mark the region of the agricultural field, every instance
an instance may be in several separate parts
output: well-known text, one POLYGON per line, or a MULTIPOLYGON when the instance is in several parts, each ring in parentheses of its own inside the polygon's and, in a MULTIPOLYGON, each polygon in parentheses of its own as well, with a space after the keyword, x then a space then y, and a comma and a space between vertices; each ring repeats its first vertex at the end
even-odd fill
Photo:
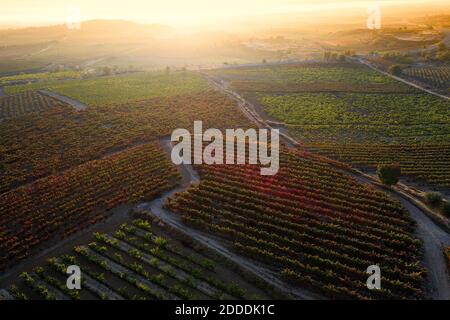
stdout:
POLYGON ((307 146, 313 152, 335 158, 341 161, 350 162, 358 166, 368 166, 375 170, 378 164, 389 164, 394 160, 400 164, 403 173, 419 180, 425 181, 429 184, 443 188, 450 189, 450 145, 446 144, 438 145, 367 145, 350 144, 348 145, 320 144, 312 144, 307 146))
POLYGON ((43 111, 47 110, 47 109, 59 106, 62 107, 68 107, 59 101, 46 96, 34 91, 30 91, 22 93, 0 97, 0 121, 7 119, 15 118, 26 114, 43 111))
POLYGON ((442 89, 448 94, 450 89, 450 66, 438 66, 436 67, 411 67, 404 70, 403 69, 403 73, 408 76, 423 82, 437 88, 442 89))
POLYGON ((39 245, 67 237, 74 233, 103 220, 111 214, 111 210, 123 205, 135 203, 139 200, 150 199, 176 186, 180 179, 178 172, 157 142, 153 142, 128 149, 122 152, 76 166, 69 169, 60 174, 51 175, 0 195, 0 270, 30 255, 39 245))
POLYGON ((297 92, 310 91, 314 92, 327 91, 352 92, 372 92, 391 92, 398 93, 413 92, 413 89, 408 86, 393 80, 363 66, 356 64, 346 62, 340 63, 336 62, 322 63, 309 63, 305 62, 300 64, 284 64, 267 66, 251 67, 228 68, 208 71, 208 74, 219 77, 224 80, 230 82, 230 87, 238 91, 247 92, 261 91, 276 92, 275 90, 280 89, 280 92, 297 92))
POLYGON ((344 174, 322 158, 300 151, 283 149, 280 158, 280 170, 276 176, 261 176, 257 165, 231 166, 227 165, 195 166, 200 175, 200 184, 168 199, 166 207, 179 214, 186 224, 223 237, 237 252, 273 266, 286 281, 319 293, 330 298, 369 299, 416 299, 423 296, 422 283, 425 272, 420 265, 420 241, 413 236, 414 223, 400 204, 381 192, 365 187, 349 176, 344 174), (372 291, 367 289, 365 267, 376 263, 383 268, 384 285, 381 290, 372 291))
POLYGON ((439 143, 448 141, 450 137, 450 103, 440 98, 422 94, 354 94, 342 93, 338 94, 328 93, 305 93, 301 94, 273 95, 261 95, 255 96, 269 116, 282 122, 302 141, 306 143, 328 142, 341 143, 395 143, 400 144, 439 143))
POLYGON ((88 243, 76 246, 61 256, 49 258, 46 264, 35 267, 31 270, 22 272, 18 278, 0 292, 0 297, 19 300, 76 300, 85 299, 92 300, 99 299, 120 300, 125 299, 138 300, 221 299, 266 299, 272 297, 266 290, 262 290, 235 272, 226 267, 222 259, 200 247, 193 242, 189 243, 180 241, 164 227, 150 220, 137 219, 127 224, 121 224, 113 233, 94 233, 88 243), (81 290, 68 290, 66 286, 66 273, 67 265, 79 265, 84 273, 81 290))
POLYGON ((20 83, 27 82, 38 82, 53 81, 57 81, 69 79, 81 79, 81 73, 77 71, 60 71, 58 72, 49 72, 27 73, 22 73, 14 75, 0 77, 0 85, 7 85, 20 83))
MULTIPOLYGON (((129 206, 143 200, 152 200, 163 192, 174 188, 180 183, 181 177, 160 144, 159 139, 170 135, 178 127, 191 128, 195 120, 203 120, 209 127, 226 128, 249 124, 242 116, 234 111, 234 103, 222 94, 207 88, 203 82, 197 87, 179 80, 177 75, 164 75, 167 81, 178 83, 161 90, 155 88, 149 94, 158 96, 130 103, 112 99, 109 104, 88 106, 86 110, 78 111, 70 106, 59 103, 42 109, 39 104, 54 101, 34 91, 4 97, 5 101, 13 101, 17 110, 26 109, 27 103, 40 111, 0 122, 1 135, 0 140, 0 217, 2 226, 0 230, 0 271, 35 253, 37 249, 69 236, 106 219, 122 206, 129 206)), ((154 73, 155 79, 160 79, 161 75, 154 73)), ((131 93, 137 97, 140 93, 131 93)))
POLYGON ((195 92, 200 92, 206 89, 206 85, 199 75, 189 72, 183 72, 148 72, 92 78, 88 79, 60 81, 52 81, 10 86, 5 87, 5 94, 13 94, 31 90, 46 89, 56 92, 80 101, 90 106, 97 106, 115 103, 127 103, 138 100, 142 100, 165 96, 172 96, 195 92))
POLYGON ((382 163, 401 163, 404 174, 433 187, 448 189, 448 161, 446 154, 450 133, 450 101, 423 92, 360 64, 348 62, 325 62, 321 63, 286 64, 224 69, 211 71, 209 75, 222 81, 226 87, 238 93, 251 102, 256 112, 264 119, 283 127, 305 147, 336 159, 361 166, 373 168, 382 163))
POLYGON ((248 124, 243 117, 235 112, 233 102, 223 95, 211 90, 207 90, 197 93, 189 93, 167 97, 157 97, 132 103, 117 103, 99 106, 89 106, 85 111, 78 111, 68 106, 56 106, 39 113, 9 121, 0 122, 0 169, 0 192, 5 192, 21 185, 85 162, 99 158, 106 154, 119 151, 136 144, 151 141, 158 137, 170 135, 173 130, 179 127, 192 128, 194 120, 201 120, 210 127, 225 128, 248 124))
MULTIPOLYGON (((450 49, 450 4, 443 1, 385 1, 381 4, 360 1, 266 0, 255 4, 230 1, 213 6, 211 1, 131 1, 111 4, 104 0, 82 1, 71 5, 22 0, 2 3, 0 26, 0 307, 3 312, 11 305, 12 314, 32 308, 17 306, 27 300, 45 306, 44 300, 143 300, 144 314, 157 319, 211 319, 224 317, 285 319, 304 311, 295 300, 400 300, 405 301, 450 300, 450 49)), ((313 306, 313 314, 339 309, 313 306)), ((117 307, 129 316, 131 309, 117 307)), ((62 315, 50 309, 46 314, 62 315)))

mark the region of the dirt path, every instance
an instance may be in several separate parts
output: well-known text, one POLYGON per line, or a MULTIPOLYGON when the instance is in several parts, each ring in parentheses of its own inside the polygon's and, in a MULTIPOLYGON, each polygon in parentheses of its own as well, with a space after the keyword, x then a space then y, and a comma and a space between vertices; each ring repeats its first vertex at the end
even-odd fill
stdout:
POLYGON ((283 126, 275 122, 268 123, 268 117, 262 111, 258 106, 256 106, 242 97, 237 93, 229 89, 226 83, 222 81, 213 78, 205 74, 203 74, 209 84, 214 88, 220 91, 230 97, 237 102, 239 108, 249 120, 255 123, 258 127, 263 128, 274 129, 278 129, 280 135, 284 140, 288 147, 295 147, 300 145, 300 143, 289 135, 288 130, 283 126))
POLYGON ((60 101, 64 103, 68 104, 74 108, 78 111, 85 110, 88 106, 82 103, 81 102, 65 96, 48 90, 39 90, 38 92, 42 94, 50 97, 60 101))
MULTIPOLYGON (((279 272, 264 265, 235 253, 229 249, 224 240, 213 236, 209 234, 190 227, 183 223, 179 216, 164 208, 164 204, 166 199, 174 195, 175 193, 185 191, 190 184, 199 182, 199 178, 197 174, 190 165, 181 165, 180 169, 183 177, 183 181, 181 186, 165 194, 151 202, 147 203, 142 203, 137 206, 138 210, 150 212, 166 223, 187 235, 198 241, 202 244, 224 256, 228 259, 240 265, 242 268, 267 282, 276 288, 292 296, 293 298, 310 300, 323 298, 315 294, 290 285, 284 282, 279 276, 279 272)), ((166 151, 170 151, 172 149, 170 138, 166 137, 160 141, 166 151)))
MULTIPOLYGON (((416 236, 423 241, 424 258, 422 262, 428 273, 426 283, 429 298, 450 300, 450 279, 446 261, 445 261, 442 250, 443 245, 450 245, 450 234, 443 230, 437 225, 420 209, 411 201, 403 196, 395 190, 387 191, 391 196, 399 201, 410 214, 412 218, 417 224, 416 236)), ((236 100, 238 106, 245 114, 249 113, 248 108, 252 104, 245 101, 245 99, 237 93, 232 91, 218 81, 208 77, 208 81, 216 88, 236 100)), ((362 183, 371 185, 382 191, 386 192, 386 190, 364 175, 351 171, 347 172, 362 183)), ((251 111, 249 119, 255 121, 260 126, 264 126, 268 128, 274 128, 258 114, 257 108, 253 108, 254 115, 251 111)), ((288 147, 301 145, 285 131, 282 136, 288 147)))

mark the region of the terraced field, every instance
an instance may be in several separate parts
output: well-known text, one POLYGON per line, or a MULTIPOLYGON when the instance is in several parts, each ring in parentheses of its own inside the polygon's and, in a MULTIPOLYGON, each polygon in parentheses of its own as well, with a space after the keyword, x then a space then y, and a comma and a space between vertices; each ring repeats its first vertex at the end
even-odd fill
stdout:
POLYGON ((114 300, 130 299, 137 300, 145 300, 166 299, 170 300, 187 299, 268 299, 270 295, 242 278, 239 274, 226 268, 221 258, 206 251, 194 243, 181 243, 162 226, 151 221, 139 219, 129 224, 122 224, 114 233, 94 233, 91 243, 74 247, 72 251, 57 257, 50 258, 46 264, 21 273, 19 278, 0 292, 0 298, 26 300, 30 299, 51 300, 107 299, 114 300), (68 290, 66 286, 67 270, 68 265, 78 265, 82 271, 81 282, 81 290, 68 290))

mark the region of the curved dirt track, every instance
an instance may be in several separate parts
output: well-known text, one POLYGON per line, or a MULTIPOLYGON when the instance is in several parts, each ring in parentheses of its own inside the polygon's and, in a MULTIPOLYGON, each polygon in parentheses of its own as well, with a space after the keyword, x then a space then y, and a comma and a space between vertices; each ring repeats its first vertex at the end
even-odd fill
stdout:
MULTIPOLYGON (((220 254, 230 260, 240 265, 240 267, 265 281, 277 289, 297 299, 311 300, 324 298, 316 294, 290 285, 280 279, 278 270, 272 269, 251 259, 242 256, 230 250, 228 244, 223 239, 217 238, 209 234, 190 227, 182 222, 179 215, 175 214, 164 208, 165 200, 176 193, 184 191, 193 183, 198 183, 200 179, 191 165, 179 165, 183 177, 183 181, 181 186, 148 203, 141 203, 136 207, 140 210, 148 211, 165 223, 191 237, 210 249, 220 254)), ((167 137, 160 140, 164 149, 168 152, 172 149, 170 138, 167 137)))
MULTIPOLYGON (((411 218, 417 223, 416 236, 423 241, 423 265, 428 271, 426 283, 427 294, 429 298, 441 300, 450 300, 450 279, 447 264, 442 249, 444 245, 450 246, 450 234, 443 230, 437 225, 420 209, 412 202, 393 190, 388 192, 393 198, 397 199, 410 214, 411 218)), ((273 128, 262 116, 258 114, 258 109, 253 107, 251 103, 247 101, 240 95, 236 92, 232 91, 223 83, 207 76, 208 82, 214 87, 236 101, 238 106, 248 118, 254 122, 259 126, 264 126, 268 128, 273 128)), ((351 175, 361 183, 371 185, 382 191, 387 191, 363 175, 353 171, 346 173, 351 175)), ((280 134, 282 139, 286 142, 287 147, 294 147, 301 144, 290 136, 286 129, 280 134)), ((335 169, 342 170, 339 167, 335 169)))

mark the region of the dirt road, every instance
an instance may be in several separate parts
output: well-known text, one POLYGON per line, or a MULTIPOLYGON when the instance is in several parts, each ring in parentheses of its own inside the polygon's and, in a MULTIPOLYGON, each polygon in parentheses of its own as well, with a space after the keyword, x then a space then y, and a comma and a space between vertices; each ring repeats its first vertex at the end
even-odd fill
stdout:
POLYGON ((63 102, 64 103, 68 104, 74 108, 78 111, 85 110, 88 106, 82 103, 81 102, 65 96, 48 90, 39 90, 38 92, 42 94, 50 97, 63 102))
MULTIPOLYGON (((235 253, 229 249, 226 241, 195 229, 188 226, 182 222, 179 216, 164 208, 164 204, 166 199, 174 195, 175 193, 184 191, 190 184, 199 182, 199 177, 191 165, 180 165, 180 169, 183 177, 183 181, 181 186, 148 203, 141 203, 136 207, 140 210, 149 211, 167 224, 198 241, 202 244, 241 266, 242 268, 267 282, 276 288, 290 295, 296 299, 303 299, 307 300, 320 299, 323 297, 307 291, 290 285, 280 279, 278 270, 272 269, 264 265, 235 253)), ((164 149, 169 152, 172 148, 170 138, 166 137, 160 141, 164 149)))

